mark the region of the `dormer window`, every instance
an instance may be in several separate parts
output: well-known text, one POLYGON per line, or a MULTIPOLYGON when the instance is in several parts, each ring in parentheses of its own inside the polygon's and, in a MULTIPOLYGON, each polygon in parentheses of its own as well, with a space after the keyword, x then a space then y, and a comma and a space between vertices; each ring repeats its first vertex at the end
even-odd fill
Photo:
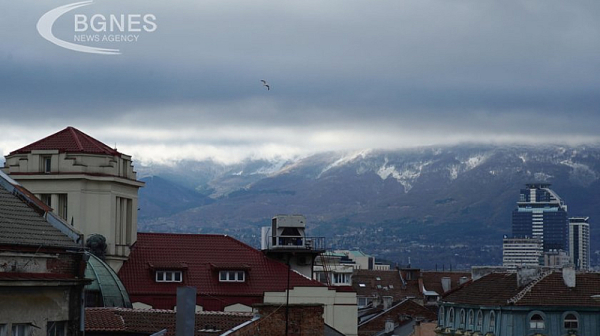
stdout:
POLYGON ((166 271, 162 270, 164 271, 156 271, 156 282, 182 282, 182 271, 166 271))
POLYGON ((219 281, 222 282, 245 282, 245 271, 233 270, 221 270, 223 271, 219 271, 219 281))

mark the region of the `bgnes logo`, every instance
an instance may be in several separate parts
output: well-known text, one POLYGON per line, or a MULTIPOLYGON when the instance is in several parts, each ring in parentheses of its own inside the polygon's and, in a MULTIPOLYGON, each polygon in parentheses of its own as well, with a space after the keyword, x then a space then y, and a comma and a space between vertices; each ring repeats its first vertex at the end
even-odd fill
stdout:
MULTIPOLYGON (((131 14, 109 15, 95 14, 90 16, 82 14, 75 14, 73 17, 74 31, 73 42, 134 42, 138 40, 141 32, 151 33, 157 29, 156 16, 152 14, 131 14)), ((65 41, 58 38, 53 34, 52 29, 55 22, 62 16, 68 12, 80 7, 91 5, 94 0, 89 0, 70 4, 58 7, 47 12, 40 18, 37 24, 37 29, 40 35, 45 39, 63 48, 79 52, 110 55, 116 55, 121 54, 119 49, 102 48, 89 46, 65 41)))

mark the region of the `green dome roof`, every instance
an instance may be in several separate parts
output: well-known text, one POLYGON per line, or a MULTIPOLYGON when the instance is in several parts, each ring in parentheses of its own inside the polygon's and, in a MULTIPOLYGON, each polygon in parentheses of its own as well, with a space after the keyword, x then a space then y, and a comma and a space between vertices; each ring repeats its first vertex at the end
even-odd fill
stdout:
POLYGON ((86 298, 86 307, 115 307, 132 308, 131 302, 125 288, 115 272, 105 263, 93 254, 86 252, 89 257, 85 273, 85 277, 93 282, 85 286, 86 298))

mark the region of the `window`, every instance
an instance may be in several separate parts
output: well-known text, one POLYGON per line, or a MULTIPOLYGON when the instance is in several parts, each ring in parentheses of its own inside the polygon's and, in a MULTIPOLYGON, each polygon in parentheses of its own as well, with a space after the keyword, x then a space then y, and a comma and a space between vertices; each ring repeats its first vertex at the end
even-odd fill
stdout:
POLYGON ((7 334, 8 328, 6 324, 0 324, 0 336, 7 336, 7 334))
POLYGON ((51 203, 52 195, 50 194, 41 194, 40 197, 41 201, 49 207, 52 207, 52 201, 51 203))
POLYGON ((361 308, 366 307, 371 303, 372 299, 373 298, 365 297, 359 297, 358 300, 358 307, 361 308))
POLYGON ((32 335, 32 331, 31 324, 12 324, 12 335, 15 336, 30 336, 32 335))
POLYGON ((450 308, 448 314, 448 320, 447 324, 451 329, 454 325, 454 309, 452 308, 450 308))
POLYGON ((477 316, 477 323, 476 330, 478 331, 482 331, 483 319, 483 315, 481 311, 478 311, 477 316))
POLYGON ((68 199, 67 194, 59 194, 58 197, 58 213, 59 217, 60 217, 66 221, 67 221, 67 203, 68 199))
POLYGON ((466 319, 465 310, 463 309, 461 309, 459 315, 459 328, 465 328, 466 319))
POLYGON ((489 325, 489 329, 488 331, 493 333, 494 331, 495 333, 495 312, 493 311, 491 311, 489 317, 490 318, 489 325))
POLYGON ((471 309, 468 314, 468 328, 471 329, 473 328, 474 324, 474 311, 471 309))
POLYGON ((569 330, 577 330, 578 328, 578 318, 574 314, 570 313, 566 315, 564 319, 564 329, 569 330))
POLYGON ((156 282, 182 282, 182 272, 180 271, 156 271, 156 282))
POLYGON ((545 327, 545 325, 543 317, 539 314, 533 314, 530 320, 530 329, 544 329, 545 327))
POLYGON ((346 273, 334 273, 333 276, 333 283, 338 284, 349 284, 350 282, 350 275, 346 273))
POLYGON ((66 331, 66 322, 64 321, 55 321, 51 322, 47 322, 47 336, 65 336, 66 334, 65 329, 66 331))
POLYGON ((440 326, 443 326, 445 317, 445 310, 443 306, 441 306, 439 312, 439 322, 440 326))
POLYGON ((51 171, 51 156, 42 156, 41 159, 41 171, 45 173, 50 173, 51 171))
POLYGON ((220 271, 219 274, 219 281, 222 282, 244 282, 245 280, 245 272, 243 271, 220 271))

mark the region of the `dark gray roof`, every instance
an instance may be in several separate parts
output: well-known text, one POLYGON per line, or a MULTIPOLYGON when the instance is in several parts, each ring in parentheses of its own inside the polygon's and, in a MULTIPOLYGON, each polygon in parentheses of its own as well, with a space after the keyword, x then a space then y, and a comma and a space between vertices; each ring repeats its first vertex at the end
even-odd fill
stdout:
POLYGON ((72 248, 77 248, 82 247, 70 238, 54 227, 39 213, 16 196, 9 192, 3 184, 0 184, 0 244, 59 247, 72 248))

